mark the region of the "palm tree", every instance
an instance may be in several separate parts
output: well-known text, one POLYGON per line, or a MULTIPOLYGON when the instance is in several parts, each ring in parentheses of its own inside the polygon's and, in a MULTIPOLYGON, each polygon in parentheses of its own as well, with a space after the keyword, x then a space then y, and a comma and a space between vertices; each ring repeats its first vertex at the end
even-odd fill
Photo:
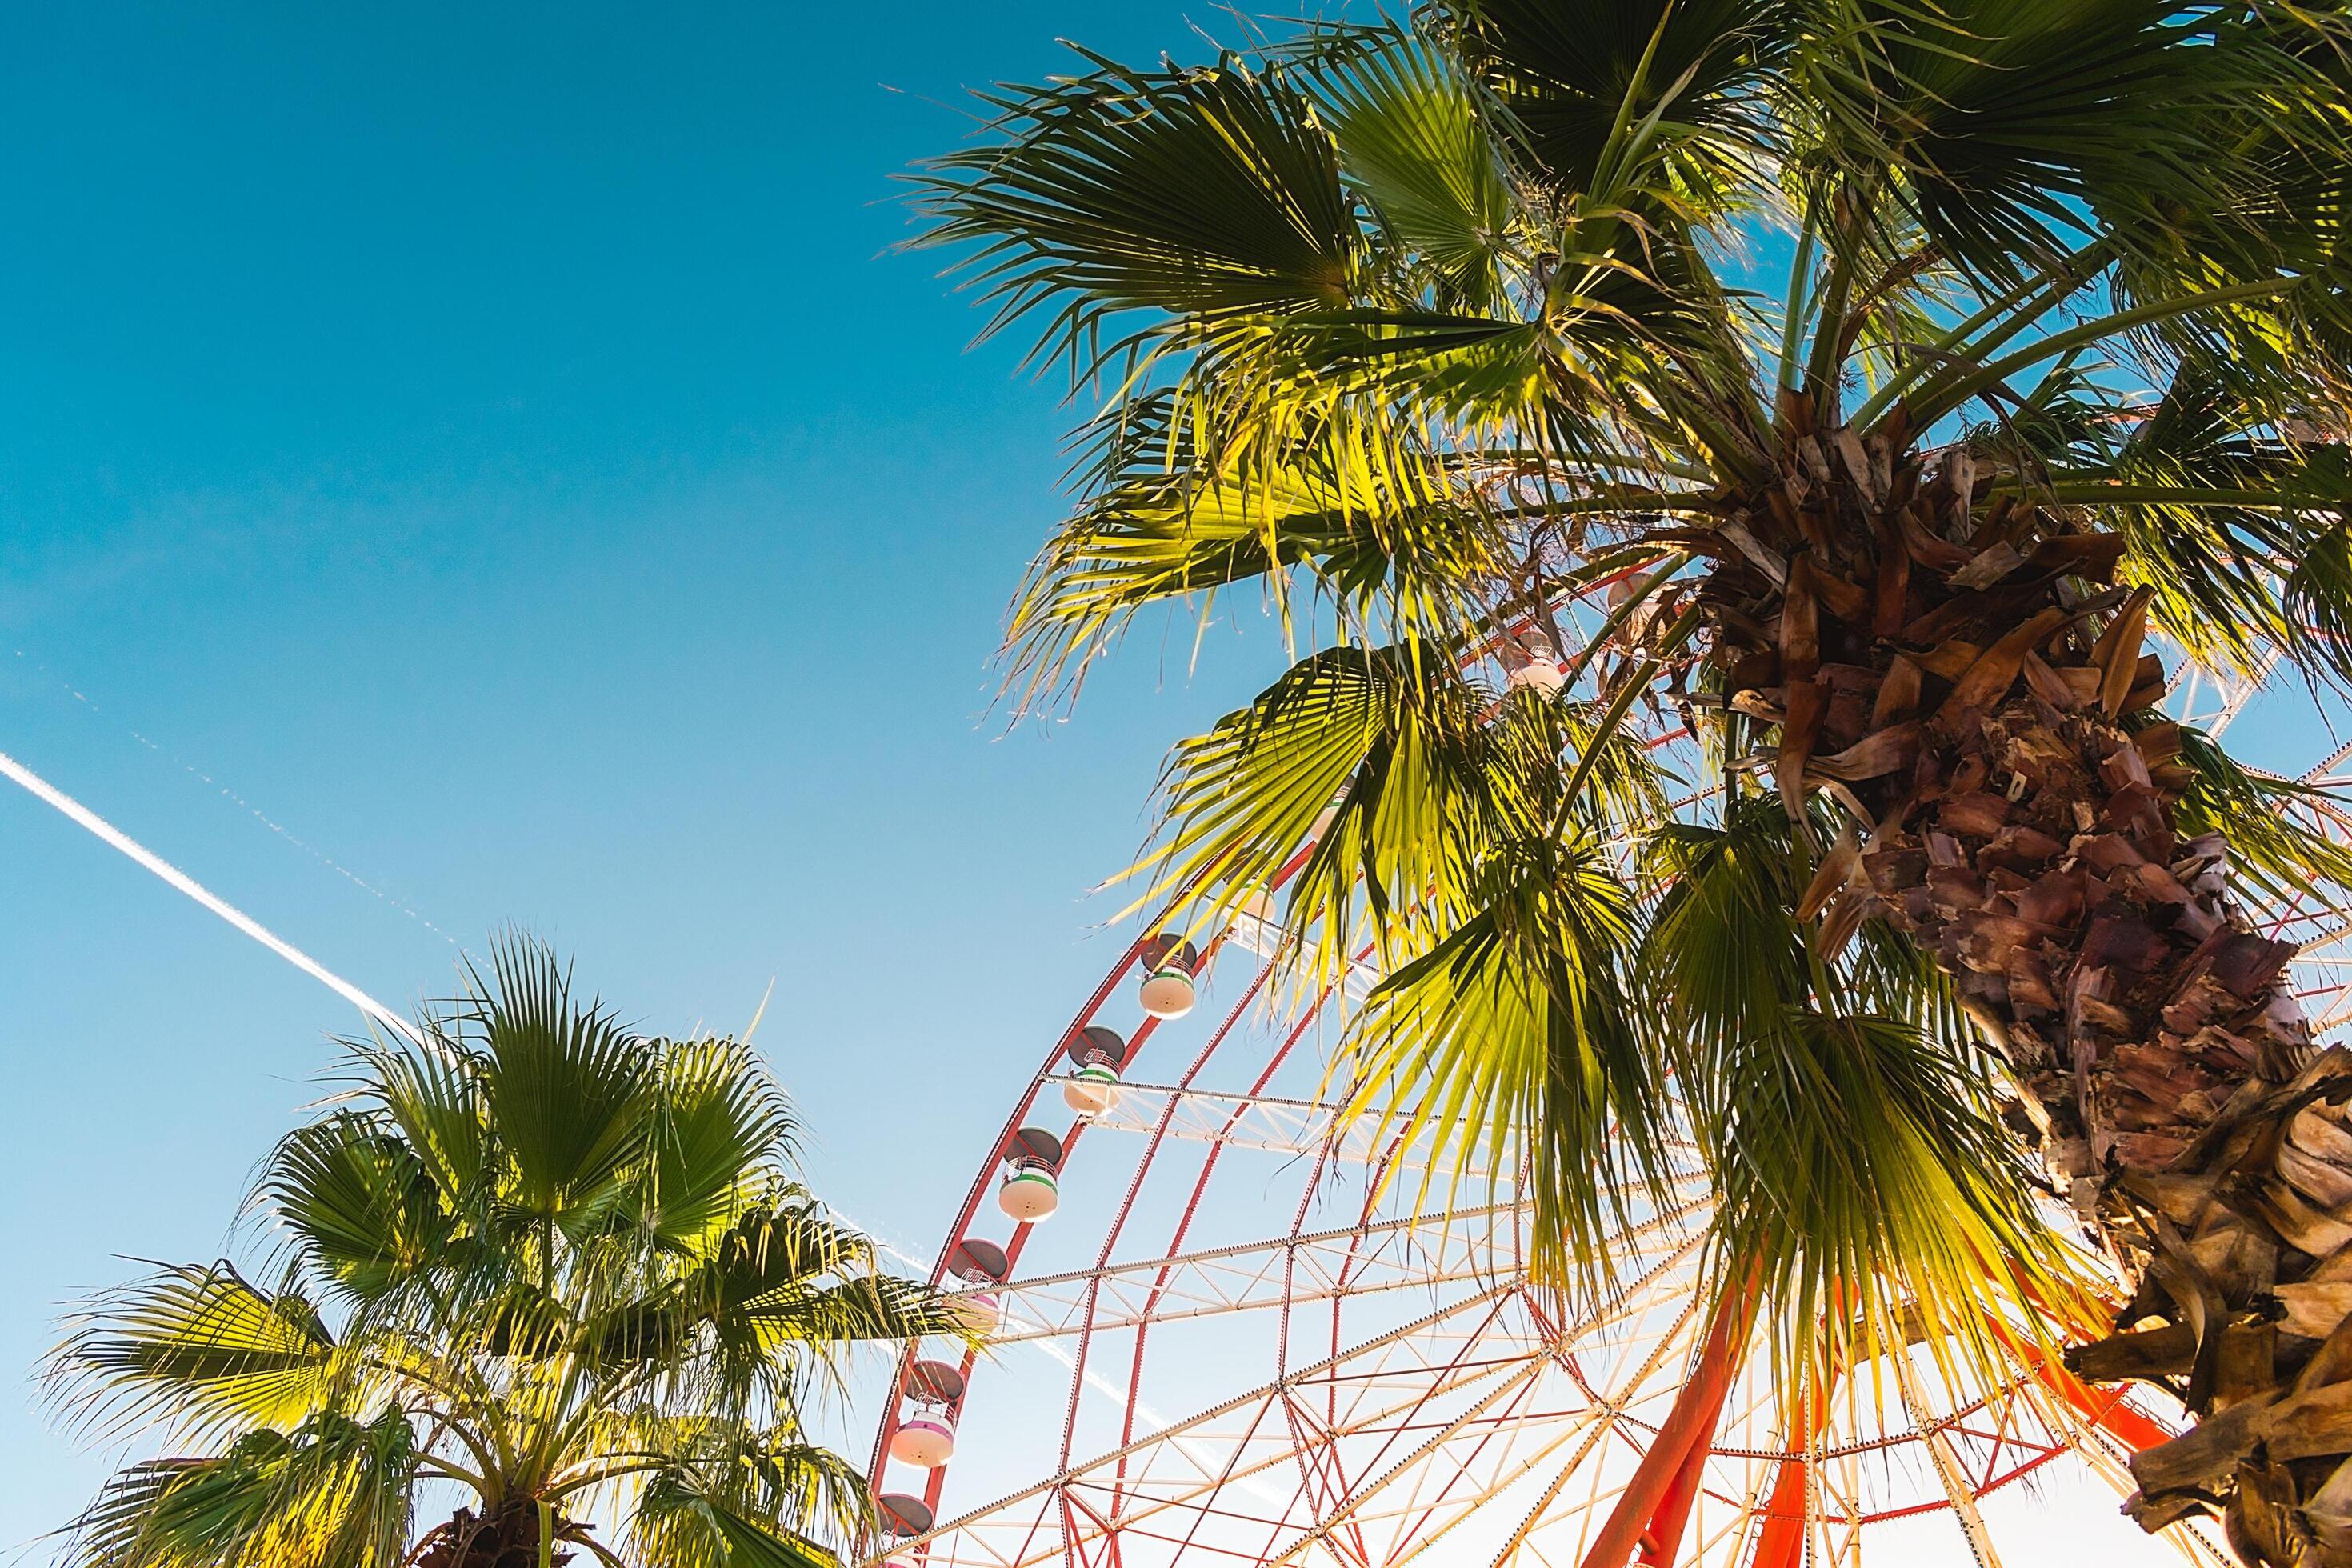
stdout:
POLYGON ((1012 691, 1024 706, 1062 700, 1139 611, 1255 587, 1273 606, 1296 659, 1255 702, 1172 753, 1162 837, 1138 871, 1171 921, 1207 930, 1315 836, 1282 911, 1307 984, 1372 943, 1388 977, 1354 1017, 1342 1073, 1356 1097, 1531 1188, 1544 1279, 1574 1290, 1606 1274, 1608 1230, 1689 1136, 1713 1163, 1717 1290, 1768 1313, 1799 1398, 1823 1367, 1919 1332, 1959 1363, 1996 1360, 2015 1328, 2079 1332, 2099 1258, 2124 1289, 2082 1371, 2160 1381, 2200 1420, 2138 1461, 2142 1523, 2218 1509, 2248 1562, 2352 1562, 2352 1057, 2318 1049, 2246 904, 2352 880, 2345 855, 2281 815, 2296 788, 2245 769, 2155 706, 2182 667, 2352 678, 2352 482, 2342 417, 2352 371, 2352 18, 2340 0, 1432 0, 1402 23, 1310 26, 1198 67, 1129 68, 1084 53, 1076 75, 994 91, 978 140, 914 176, 926 243, 955 247, 1002 328, 1022 321, 1093 411, 1076 435, 1078 505, 1045 544, 1011 616, 1012 691), (1700 806, 1674 814, 1655 755, 1631 742, 1640 714, 1688 727, 1704 755, 1700 806), (1561 669, 1566 606, 1605 593, 1608 620, 1561 669))
POLYGON ((69 1531, 69 1562, 86 1568, 546 1568, 578 1554, 654 1568, 818 1568, 869 1538, 865 1478, 803 1429, 804 1403, 836 1379, 851 1346, 956 1331, 936 1297, 874 1268, 871 1243, 828 1215, 795 1176, 795 1119, 755 1054, 735 1039, 647 1039, 571 995, 568 975, 543 947, 510 943, 454 1006, 419 1017, 415 1043, 359 1045, 324 1115, 288 1137, 268 1159, 250 1203, 271 1244, 246 1272, 229 1263, 167 1268, 97 1300, 52 1355, 53 1385, 83 1419, 108 1432, 157 1423, 174 1439, 173 1454, 121 1469, 69 1531), (451 1510, 418 1531, 418 1510, 438 1500, 451 1510), (609 1545, 594 1533, 601 1521, 626 1532, 609 1545))

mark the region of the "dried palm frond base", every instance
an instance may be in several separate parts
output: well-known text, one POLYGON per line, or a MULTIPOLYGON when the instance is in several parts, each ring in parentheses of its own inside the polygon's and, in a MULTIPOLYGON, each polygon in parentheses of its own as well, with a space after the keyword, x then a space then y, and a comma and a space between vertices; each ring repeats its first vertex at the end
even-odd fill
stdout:
POLYGON ((2138 1288, 2113 1338, 2077 1350, 2071 1363, 2084 1377, 2158 1380, 2200 1418, 2193 1431, 2137 1458, 2134 1515, 2151 1529, 2200 1508, 2221 1511, 2240 1552, 2259 1563, 2352 1562, 2352 1054, 2315 1051, 2307 1024, 2281 983, 2294 946, 2258 934, 2229 899, 2228 851, 2218 833, 2180 841, 2174 824, 2192 772, 2181 762, 2182 732, 2153 711, 2166 687, 2161 658, 2140 651, 2148 593, 2109 587, 2121 540, 2068 531, 2065 516, 2021 504, 1972 508, 1964 455, 1927 474, 1886 441, 1837 432, 1801 440, 1781 489, 1737 518, 1738 552, 1720 561, 1708 586, 1729 706, 1780 728, 1771 765, 1789 801, 1826 789, 1867 829, 1824 854, 1801 912, 1821 911, 1823 944, 1834 950, 1870 915, 1888 918, 1938 960, 1969 1013, 2004 1048, 2019 1093, 2014 1121, 2138 1288))

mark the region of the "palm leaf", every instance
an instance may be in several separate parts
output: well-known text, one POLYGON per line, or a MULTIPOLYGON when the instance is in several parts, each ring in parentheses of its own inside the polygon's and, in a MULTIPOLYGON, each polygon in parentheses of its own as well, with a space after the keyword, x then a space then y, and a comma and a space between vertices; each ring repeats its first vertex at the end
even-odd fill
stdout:
POLYGON ((1672 129, 1664 152, 1682 192, 1721 198, 1737 185, 1747 153, 1764 134, 1756 114, 1756 89, 1787 44, 1790 6, 1751 0, 1608 0, 1570 12, 1538 0, 1460 0, 1439 8, 1439 26, 1457 41, 1470 65, 1507 111, 1509 130, 1532 163, 1566 192, 1589 191, 1601 172, 1619 127, 1628 119, 1658 117, 1672 129))
POLYGON ((207 1268, 169 1268, 96 1300, 48 1359, 48 1374, 58 1393, 89 1419, 112 1431, 141 1419, 163 1417, 198 1431, 293 1426, 325 1407, 334 1393, 340 1371, 335 1343, 314 1307, 295 1293, 265 1294, 225 1262, 207 1268))
POLYGON ((793 1162, 796 1121, 782 1092, 750 1047, 727 1038, 660 1043, 654 1108, 647 1121, 650 1152, 631 1223, 644 1225, 656 1244, 704 1258, 745 1214, 775 1196, 776 1170, 793 1162))
POLYGON ((2019 258, 2036 263, 2063 255, 2087 226, 2083 205, 2095 190, 2169 190, 2174 199, 2212 211, 2237 194, 2231 169, 2196 124, 2196 106, 2222 103, 2266 77, 2233 51, 2191 46, 2215 41, 2202 16, 2160 0, 1958 0, 1930 7, 1897 0, 1852 0, 1818 8, 1792 56, 1787 113, 1818 138, 1822 155, 1862 183, 1898 170, 1909 215, 1946 257, 2003 281, 2021 275, 2019 258))
POLYGON ((418 1456, 406 1414, 394 1409, 366 1425, 323 1414, 289 1434, 266 1429, 245 1436, 216 1459, 153 1461, 121 1471, 69 1531, 70 1561, 78 1568, 394 1568, 405 1556, 418 1456))
POLYGON ((546 947, 509 942, 493 952, 493 981, 480 988, 469 1023, 478 1034, 482 1094, 509 1168, 504 1195, 523 1215, 573 1226, 600 1223, 617 1194, 618 1184, 641 1152, 654 1097, 649 1061, 607 1011, 597 1005, 575 1005, 567 975, 546 947))
POLYGON ((1517 258, 1520 212, 1477 98, 1444 56, 1408 31, 1385 28, 1349 33, 1342 49, 1328 34, 1312 37, 1325 63, 1307 78, 1337 140, 1343 174, 1366 200, 1396 249, 1427 272, 1434 304, 1480 312, 1501 306, 1507 269, 1517 258))
POLYGON ((711 1489, 690 1471, 670 1470, 658 1473, 646 1487, 631 1522, 631 1544, 638 1559, 654 1568, 840 1568, 840 1557, 797 1533, 771 1530, 711 1495, 711 1489))
POLYGON ((2190 727, 2181 728, 2179 761, 2190 773, 2175 816, 2185 837, 2217 832, 2229 844, 2231 868, 2262 896, 2284 903, 2314 897, 2335 904, 2352 885, 2352 852, 2342 840, 2345 805, 2337 792, 2251 772, 2232 760, 2210 738, 2190 727))
POLYGON ((970 265, 985 296, 999 306, 992 331, 1050 304, 1055 310, 1040 350, 1087 374, 1099 363, 1099 331, 1105 318, 1137 308, 1212 321, 1233 316, 1344 303, 1349 299, 1360 229, 1341 186, 1335 150, 1288 85, 1229 64, 1204 70, 1139 72, 1096 60, 1093 73, 998 94, 991 143, 933 161, 918 178, 919 204, 931 222, 923 244, 973 246, 970 265))
POLYGON ((1755 1281, 1770 1302, 1779 1366, 1801 1367, 1824 1347, 1838 1364, 1857 1365, 1924 1337, 1947 1366, 1998 1380, 2011 1373, 1995 1322, 2021 1324, 2048 1343, 2100 1322, 2089 1270, 2032 1208, 2020 1153, 1989 1103, 1987 1062, 1959 1056, 1916 1026, 1893 1018, 1792 1006, 1773 1027, 1729 1039, 1697 1120, 1717 1192, 1712 1242, 1719 1289, 1736 1291, 1755 1281))
POLYGON ((1452 1203, 1429 1204, 1432 1189, 1448 1196, 1465 1180, 1515 1184, 1533 1207, 1534 1275, 1540 1282, 1591 1294, 1612 1281, 1611 1239, 1639 1202, 1658 1200, 1672 1157, 1668 1097, 1661 1061, 1642 1038, 1626 975, 1637 931, 1633 892, 1612 874, 1594 840, 1516 842, 1486 860, 1469 889, 1475 910, 1381 983, 1349 1033, 1343 1068, 1349 1085, 1343 1119, 1374 1117, 1381 1144, 1394 1143, 1425 1163, 1416 1209, 1449 1213, 1452 1203))
POLYGON ((406 1283, 443 1257, 455 1234, 455 1218, 424 1163, 406 1141, 382 1131, 367 1119, 344 1111, 300 1130, 281 1142, 263 1177, 257 1196, 291 1231, 307 1262, 340 1289, 362 1300, 374 1299, 406 1283))

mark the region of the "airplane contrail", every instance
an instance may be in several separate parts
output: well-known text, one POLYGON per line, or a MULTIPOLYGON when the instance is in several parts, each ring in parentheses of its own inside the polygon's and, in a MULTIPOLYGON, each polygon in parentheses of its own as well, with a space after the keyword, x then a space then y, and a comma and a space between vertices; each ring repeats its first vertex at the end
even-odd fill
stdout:
POLYGON ((413 1026, 404 1019, 222 899, 5 753, 0 752, 0 773, 244 933, 318 980, 356 1006, 361 1012, 419 1046, 425 1044, 413 1026))

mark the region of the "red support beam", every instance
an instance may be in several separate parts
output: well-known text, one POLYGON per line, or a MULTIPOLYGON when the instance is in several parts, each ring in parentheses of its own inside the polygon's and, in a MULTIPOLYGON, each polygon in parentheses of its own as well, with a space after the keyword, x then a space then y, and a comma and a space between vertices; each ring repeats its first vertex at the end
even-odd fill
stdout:
POLYGON ((1640 1549, 1642 1563, 1671 1562, 1696 1492, 1698 1471, 1744 1352, 1753 1289, 1726 1298, 1718 1304, 1702 1351, 1665 1420, 1586 1554, 1581 1568, 1623 1568, 1640 1549), (1688 1492, 1678 1490, 1688 1471, 1688 1492))
POLYGON ((1709 1413, 1702 1428, 1697 1432, 1640 1541, 1636 1561, 1645 1568, 1671 1568, 1703 1483, 1705 1466, 1723 1401, 1718 1396, 1716 1410, 1709 1413))
POLYGON ((2071 1406, 2093 1426, 2105 1431, 2138 1453, 2170 1440, 2173 1435, 2126 1403, 2124 1390, 2094 1387, 2074 1375, 2043 1348, 2023 1342, 2003 1324, 1992 1324, 1994 1335, 2021 1361, 2032 1379, 2046 1391, 2071 1406))
POLYGON ((1791 1431, 1796 1451, 1780 1462, 1765 1507, 1751 1568, 1794 1568, 1801 1561, 1806 1526, 1809 1456, 1826 1426, 1834 1377, 1833 1372, 1818 1381, 1815 1392, 1804 1401, 1800 1431, 1791 1431))

